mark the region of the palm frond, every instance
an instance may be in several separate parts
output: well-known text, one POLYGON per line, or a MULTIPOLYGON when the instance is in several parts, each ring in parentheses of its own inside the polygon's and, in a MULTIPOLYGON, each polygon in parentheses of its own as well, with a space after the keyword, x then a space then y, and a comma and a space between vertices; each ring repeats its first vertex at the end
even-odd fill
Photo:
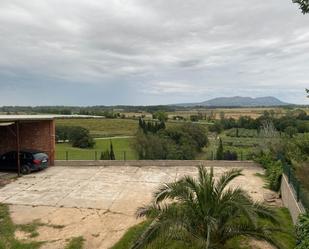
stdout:
POLYGON ((130 248, 133 249, 141 249, 145 247, 145 245, 149 244, 150 243, 161 235, 160 231, 161 227, 161 223, 157 222, 159 221, 155 219, 148 227, 143 233, 133 244, 130 248))
POLYGON ((236 178, 243 175, 241 169, 233 169, 231 170, 226 172, 221 175, 219 179, 216 183, 216 185, 215 190, 218 196, 220 196, 229 183, 235 179, 236 178))
POLYGON ((153 196, 153 202, 149 205, 141 207, 137 211, 137 217, 149 217, 154 220, 149 227, 133 245, 131 249, 139 249, 157 239, 161 238, 163 242, 167 239, 178 240, 194 245, 198 248, 220 248, 230 239, 239 236, 245 236, 267 241, 279 248, 279 244, 271 235, 271 231, 276 231, 272 226, 277 223, 276 213, 271 209, 262 205, 261 203, 254 202, 247 192, 240 188, 236 188, 228 187, 230 182, 243 173, 238 169, 233 169, 224 173, 216 182, 214 175, 213 168, 208 169, 202 166, 198 166, 198 177, 185 176, 176 182, 163 184, 155 192, 153 196), (260 226, 259 218, 264 218, 271 227, 260 226))
POLYGON ((159 187, 157 191, 155 191, 153 196, 154 200, 155 203, 159 203, 167 199, 174 200, 172 199, 184 200, 188 198, 189 194, 189 190, 187 186, 186 179, 184 178, 176 182, 164 184, 159 187))
POLYGON ((226 240, 226 241, 239 236, 243 236, 253 238, 259 240, 267 241, 269 243, 279 249, 284 248, 283 245, 272 236, 274 232, 282 232, 281 228, 276 228, 264 226, 262 226, 254 227, 249 224, 243 223, 241 224, 233 225, 229 227, 226 227, 226 230, 224 234, 224 238, 222 239, 226 240))

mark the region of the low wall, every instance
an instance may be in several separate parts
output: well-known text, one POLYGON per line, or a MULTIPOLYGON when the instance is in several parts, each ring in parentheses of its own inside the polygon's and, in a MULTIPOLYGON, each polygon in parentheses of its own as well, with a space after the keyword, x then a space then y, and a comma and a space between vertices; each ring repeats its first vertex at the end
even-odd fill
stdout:
POLYGON ((67 160, 69 161, 63 160, 55 160, 55 166, 132 166, 136 167, 151 166, 165 167, 188 166, 196 166, 201 165, 217 167, 250 167, 255 166, 259 167, 259 165, 251 161, 219 161, 197 160, 125 160, 127 161, 119 160, 67 160))
POLYGON ((298 219, 298 216, 303 213, 305 212, 305 210, 300 202, 297 202, 295 191, 292 186, 288 183, 288 180, 285 174, 283 174, 281 185, 281 196, 284 206, 288 208, 292 217, 294 224, 296 224, 298 219))

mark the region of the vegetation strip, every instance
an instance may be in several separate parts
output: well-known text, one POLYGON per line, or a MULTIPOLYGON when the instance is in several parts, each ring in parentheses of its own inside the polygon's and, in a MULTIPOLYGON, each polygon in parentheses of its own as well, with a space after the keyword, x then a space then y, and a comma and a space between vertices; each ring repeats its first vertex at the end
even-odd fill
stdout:
MULTIPOLYGON (((10 217, 8 205, 0 204, 0 249, 33 249, 40 248, 40 246, 45 242, 28 242, 20 241, 15 238, 15 232, 17 228, 13 223, 10 217)), ((33 228, 29 229, 33 232, 34 232, 33 228)))

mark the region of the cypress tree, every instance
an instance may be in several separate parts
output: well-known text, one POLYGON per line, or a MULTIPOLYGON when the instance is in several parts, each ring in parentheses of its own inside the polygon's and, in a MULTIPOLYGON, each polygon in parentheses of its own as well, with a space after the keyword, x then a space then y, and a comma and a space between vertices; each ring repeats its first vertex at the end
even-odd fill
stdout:
POLYGON ((110 139, 110 160, 115 160, 115 155, 113 149, 113 145, 110 139))
POLYGON ((223 145, 221 137, 219 141, 219 146, 217 150, 217 154, 216 157, 217 155, 217 160, 223 160, 223 145))
POLYGON ((109 150, 104 151, 106 152, 101 152, 100 160, 110 160, 110 154, 109 150))

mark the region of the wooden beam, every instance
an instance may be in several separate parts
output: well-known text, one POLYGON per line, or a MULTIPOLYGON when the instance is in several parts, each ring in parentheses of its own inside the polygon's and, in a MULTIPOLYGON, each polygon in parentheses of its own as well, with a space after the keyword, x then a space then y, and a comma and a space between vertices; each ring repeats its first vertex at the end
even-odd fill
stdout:
POLYGON ((17 165, 18 175, 19 177, 21 172, 20 161, 20 141, 19 126, 19 121, 16 121, 16 145, 17 159, 16 157, 17 161, 17 165))

